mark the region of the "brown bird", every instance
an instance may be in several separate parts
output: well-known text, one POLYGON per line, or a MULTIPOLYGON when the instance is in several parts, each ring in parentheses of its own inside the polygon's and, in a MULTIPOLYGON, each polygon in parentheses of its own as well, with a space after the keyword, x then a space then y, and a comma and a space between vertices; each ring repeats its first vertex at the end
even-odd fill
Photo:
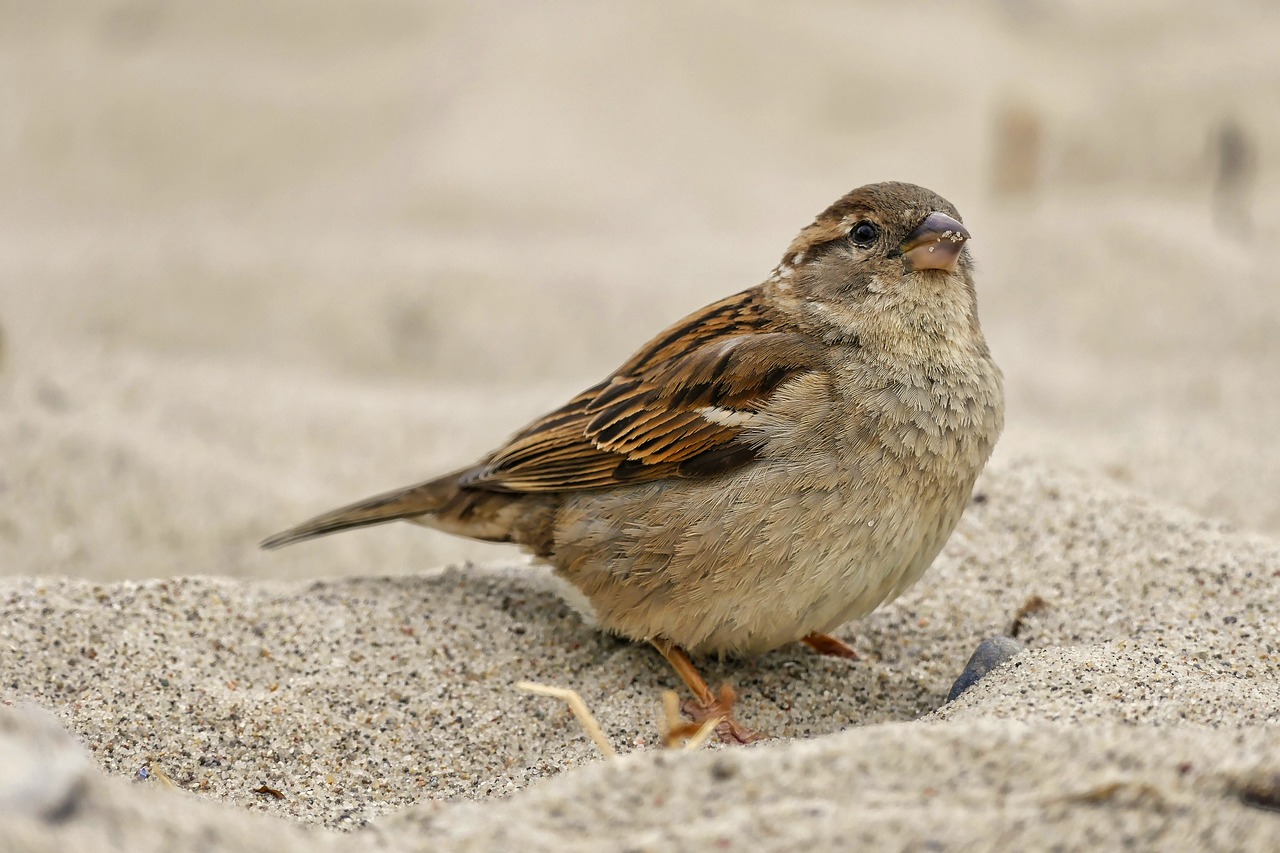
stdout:
POLYGON ((745 741, 757 737, 732 719, 732 691, 713 693, 686 655, 756 655, 799 640, 824 653, 855 657, 854 650, 828 633, 899 595, 921 577, 955 527, 1003 426, 1002 380, 979 327, 967 232, 954 206, 929 190, 905 183, 879 183, 854 190, 828 208, 792 242, 781 262, 761 285, 714 303, 663 331, 606 379, 529 425, 481 461, 440 477, 337 509, 269 538, 262 546, 272 548, 345 529, 402 519, 474 539, 515 543, 549 564, 583 594, 601 628, 657 647, 696 696, 695 718, 724 717, 721 738, 745 741))

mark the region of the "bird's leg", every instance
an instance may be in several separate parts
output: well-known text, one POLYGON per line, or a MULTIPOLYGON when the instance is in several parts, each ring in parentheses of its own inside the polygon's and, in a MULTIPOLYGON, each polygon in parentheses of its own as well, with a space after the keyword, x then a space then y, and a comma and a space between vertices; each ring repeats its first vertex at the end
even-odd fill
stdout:
POLYGON ((819 633, 813 633, 805 637, 801 641, 820 654, 844 658, 853 660, 857 660, 859 656, 855 649, 843 641, 830 635, 819 633))
POLYGON ((747 728, 737 721, 733 714, 733 705, 737 695, 728 684, 722 685, 717 693, 713 692, 695 668, 686 653, 679 647, 668 641, 655 639, 650 642, 665 658, 693 694, 695 699, 684 702, 681 708, 700 725, 713 718, 721 718, 721 722, 716 726, 716 732, 722 742, 745 744, 765 739, 767 736, 747 728))

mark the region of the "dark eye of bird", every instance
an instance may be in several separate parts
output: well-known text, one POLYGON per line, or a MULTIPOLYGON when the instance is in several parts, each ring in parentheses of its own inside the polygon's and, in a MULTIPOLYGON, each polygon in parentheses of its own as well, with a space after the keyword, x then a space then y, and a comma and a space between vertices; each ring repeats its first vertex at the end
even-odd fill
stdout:
POLYGON ((880 230, 875 224, 867 220, 863 220, 856 223, 850 231, 850 236, 854 243, 860 246, 865 247, 874 243, 879 236, 880 230))

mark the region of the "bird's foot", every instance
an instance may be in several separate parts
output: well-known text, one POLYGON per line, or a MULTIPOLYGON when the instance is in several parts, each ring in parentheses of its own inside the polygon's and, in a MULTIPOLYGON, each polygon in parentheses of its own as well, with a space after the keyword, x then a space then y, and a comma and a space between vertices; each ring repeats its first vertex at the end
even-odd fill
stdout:
POLYGON ((707 697, 686 699, 681 708, 694 722, 695 726, 699 728, 711 720, 719 719, 714 731, 722 742, 728 744, 748 744, 768 739, 767 735, 750 729, 736 719, 733 712, 733 706, 736 700, 736 693, 730 685, 722 684, 714 696, 708 691, 707 697))
POLYGON ((855 660, 859 659, 859 655, 853 647, 841 640, 830 635, 818 633, 814 633, 804 637, 801 641, 820 654, 855 660))
POLYGON ((696 725, 695 731, 710 720, 717 719, 716 732, 722 742, 729 744, 746 744, 766 739, 766 735, 753 731, 737 721, 732 712, 737 693, 726 683, 713 693, 683 650, 670 641, 656 639, 649 641, 662 654, 696 697, 682 704, 682 710, 692 718, 696 725))

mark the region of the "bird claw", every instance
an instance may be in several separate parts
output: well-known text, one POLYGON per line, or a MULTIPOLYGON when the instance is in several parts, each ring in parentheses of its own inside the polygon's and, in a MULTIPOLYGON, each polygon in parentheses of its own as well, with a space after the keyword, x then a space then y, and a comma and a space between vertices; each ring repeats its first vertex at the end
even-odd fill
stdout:
POLYGON ((733 714, 733 706, 736 700, 736 693, 730 685, 722 684, 714 697, 708 700, 686 699, 681 706, 684 713, 691 717, 699 728, 709 720, 718 719, 715 729, 716 734, 723 744, 748 744, 768 739, 767 735, 748 728, 737 720, 733 714))

